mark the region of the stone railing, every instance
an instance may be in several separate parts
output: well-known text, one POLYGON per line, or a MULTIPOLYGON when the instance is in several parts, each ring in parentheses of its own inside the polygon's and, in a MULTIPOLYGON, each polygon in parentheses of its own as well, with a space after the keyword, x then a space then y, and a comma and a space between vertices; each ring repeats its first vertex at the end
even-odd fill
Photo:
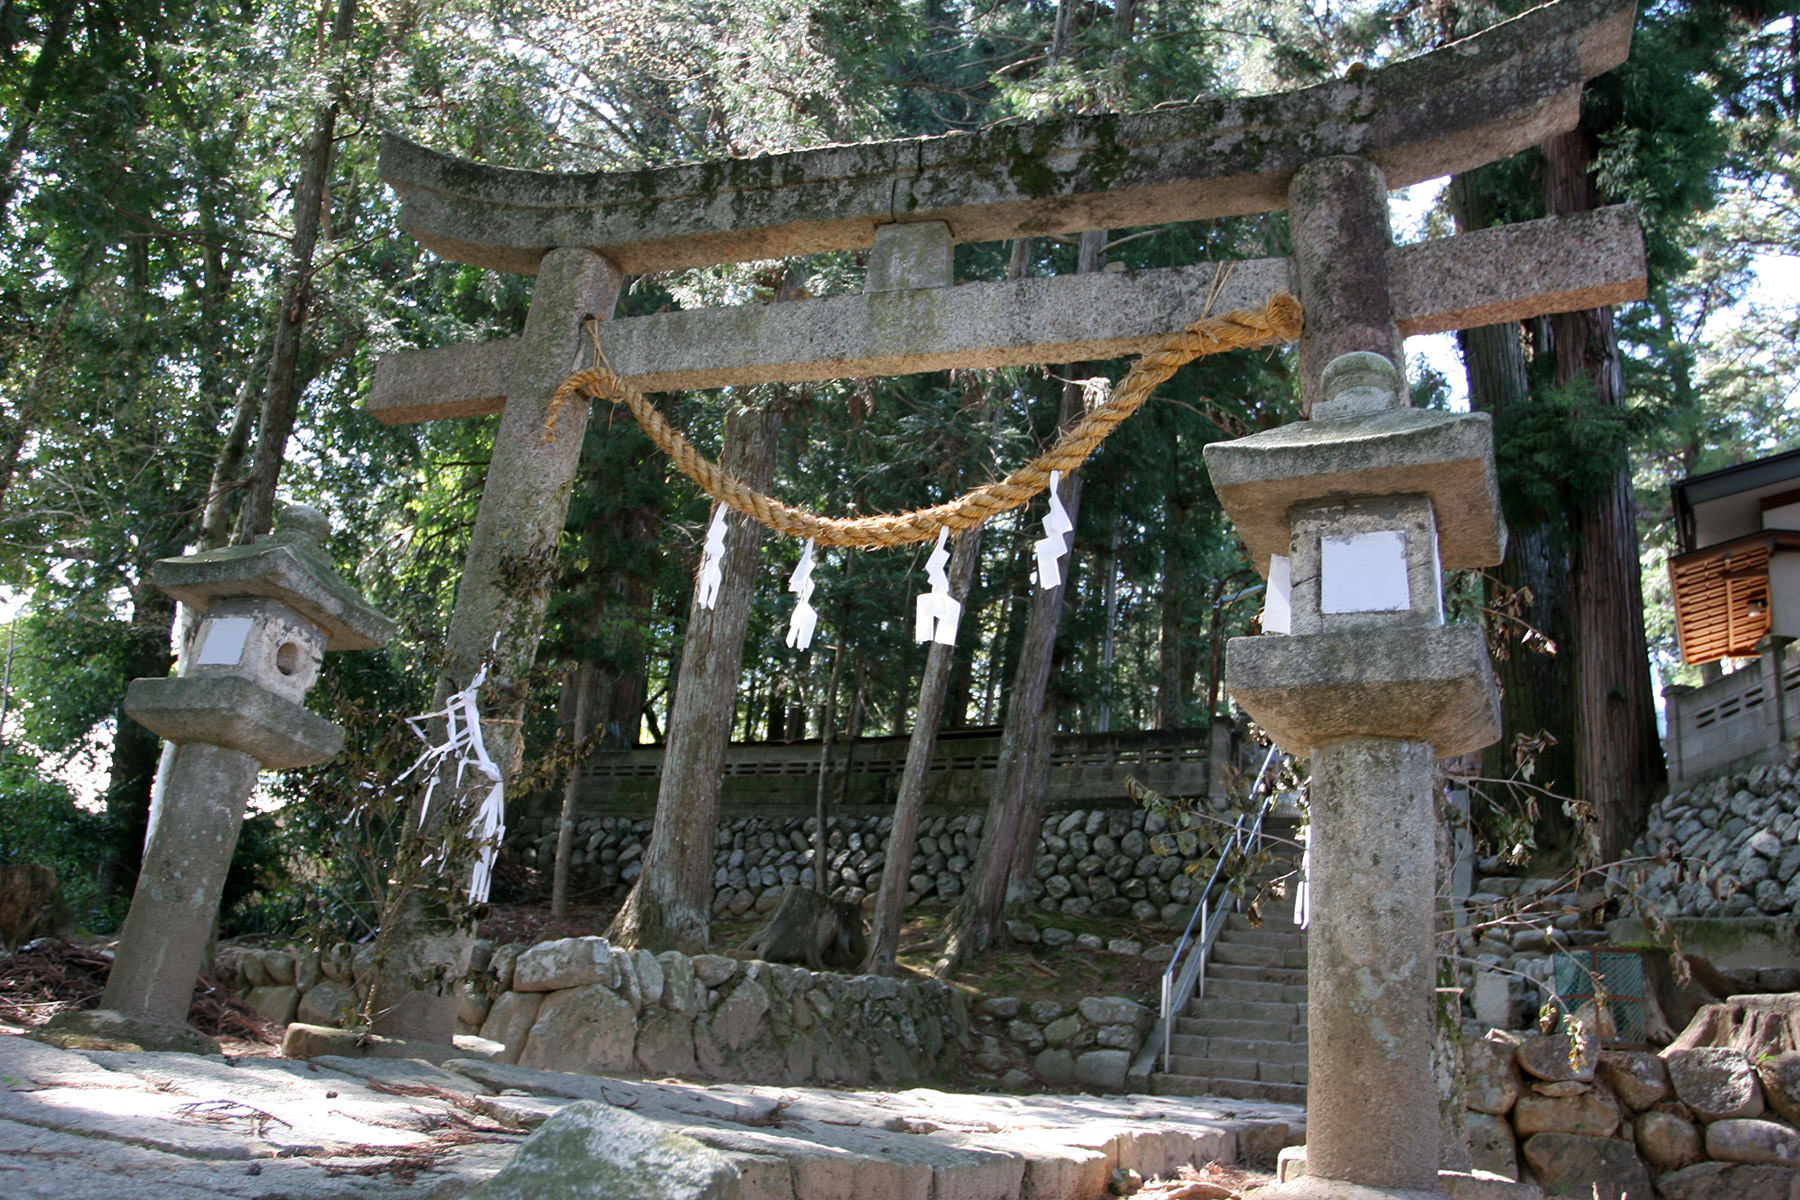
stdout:
MULTIPOLYGON (((1129 774, 1154 791, 1173 796, 1203 796, 1209 793, 1209 731, 1196 729, 1056 736, 1051 753, 1049 806, 1054 809, 1100 802, 1127 803, 1123 779, 1129 774)), ((729 747, 723 775, 721 802, 727 814, 733 810, 779 811, 802 815, 812 811, 822 755, 818 741, 788 743, 742 743, 729 747)), ((646 747, 594 753, 579 775, 578 806, 583 817, 624 813, 647 815, 654 809, 664 748, 646 747)), ((986 804, 999 764, 1001 737, 997 730, 944 731, 939 737, 927 786, 927 806, 972 806, 986 804)), ((891 809, 907 752, 907 737, 882 737, 840 743, 832 749, 829 784, 834 804, 891 809)))
POLYGON ((1792 736, 1800 700, 1800 655, 1782 655, 1781 683, 1786 722, 1779 718, 1767 680, 1773 656, 1767 656, 1712 683, 1696 688, 1675 685, 1665 690, 1668 733, 1664 745, 1672 780, 1688 781, 1748 757, 1774 749, 1786 736, 1792 736))

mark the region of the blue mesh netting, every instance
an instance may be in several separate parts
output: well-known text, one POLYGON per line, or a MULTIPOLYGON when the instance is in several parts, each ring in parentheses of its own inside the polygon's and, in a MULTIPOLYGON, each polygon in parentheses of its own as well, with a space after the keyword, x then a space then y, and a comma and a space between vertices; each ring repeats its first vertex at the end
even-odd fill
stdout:
POLYGON ((1637 952, 1603 947, 1559 949, 1554 959, 1554 983, 1563 1011, 1597 1028, 1606 1045, 1643 1046, 1646 1039, 1645 982, 1642 960, 1637 952))

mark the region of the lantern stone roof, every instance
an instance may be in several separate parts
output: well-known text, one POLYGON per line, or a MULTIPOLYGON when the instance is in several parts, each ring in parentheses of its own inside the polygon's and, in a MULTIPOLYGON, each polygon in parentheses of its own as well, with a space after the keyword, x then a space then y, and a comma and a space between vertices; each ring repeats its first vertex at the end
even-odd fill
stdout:
POLYGON ((1506 546, 1493 461, 1491 420, 1486 413, 1456 414, 1403 407, 1342 418, 1296 422, 1240 439, 1207 445, 1203 452, 1215 491, 1248 547, 1253 565, 1266 575, 1270 556, 1289 554, 1292 508, 1301 504, 1419 493, 1430 497, 1438 524, 1440 559, 1446 568, 1493 565, 1501 560, 1506 546))
POLYGON ((149 577, 156 586, 190 608, 203 610, 221 598, 261 596, 279 599, 327 632, 327 650, 373 649, 384 644, 397 629, 394 621, 371 606, 337 571, 318 548, 321 518, 316 512, 298 513, 299 505, 284 510, 282 530, 249 544, 156 561, 149 577))

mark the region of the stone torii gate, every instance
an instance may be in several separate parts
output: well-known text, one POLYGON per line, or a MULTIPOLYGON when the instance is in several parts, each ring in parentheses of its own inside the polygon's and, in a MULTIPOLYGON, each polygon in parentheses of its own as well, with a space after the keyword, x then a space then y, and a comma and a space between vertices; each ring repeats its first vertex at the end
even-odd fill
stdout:
MULTIPOLYGON (((1412 246, 1390 245, 1387 190, 1493 162, 1577 125, 1582 84, 1626 58, 1636 0, 1560 0, 1419 58, 1294 92, 1173 107, 1138 115, 1060 118, 973 132, 632 172, 557 175, 496 168, 446 157, 391 135, 383 144, 381 174, 404 198, 400 224, 426 247, 457 262, 539 276, 522 337, 390 355, 380 362, 368 409, 382 421, 402 423, 501 411, 493 455, 449 631, 449 674, 460 682, 488 661, 491 698, 530 667, 543 621, 543 594, 517 585, 522 566, 548 572, 565 517, 587 415, 585 403, 563 409, 554 442, 542 438, 551 395, 583 353, 587 317, 610 317, 624 274, 872 247, 865 293, 768 305, 665 313, 606 322, 599 338, 614 371, 644 391, 1119 357, 1153 347, 1201 313, 1254 306, 1291 289, 1307 311, 1299 352, 1305 407, 1320 398, 1323 367, 1347 352, 1372 351, 1400 365, 1402 337, 1624 302, 1644 295, 1643 247, 1634 216, 1622 207, 1475 232, 1412 246), (1288 208, 1294 257, 1236 262, 1219 286, 1220 265, 959 284, 950 276, 953 243, 1214 218, 1288 208)), ((487 743, 504 770, 516 766, 520 697, 487 711, 487 743)), ((385 1032, 449 1040, 449 1007, 419 1006, 385 1032)), ((1436 1147, 1434 1100, 1421 1096, 1401 1143, 1436 1147)), ((1407 1163, 1397 1177, 1429 1193, 1436 1164, 1407 1163)), ((1371 1111, 1363 1136, 1383 1145, 1395 1114, 1371 1111)))

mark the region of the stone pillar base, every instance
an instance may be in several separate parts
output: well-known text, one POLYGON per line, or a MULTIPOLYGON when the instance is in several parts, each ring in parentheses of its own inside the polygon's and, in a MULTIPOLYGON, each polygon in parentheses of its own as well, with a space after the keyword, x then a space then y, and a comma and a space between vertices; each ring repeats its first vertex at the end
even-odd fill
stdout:
POLYGON ((202 1055, 220 1054, 219 1045, 211 1038, 190 1026, 136 1018, 108 1009, 60 1012, 35 1036, 40 1040, 63 1049, 129 1052, 175 1052, 202 1055))
POLYGON ((1348 1181, 1309 1176, 1253 1190, 1245 1195, 1245 1200, 1451 1200, 1446 1193, 1436 1189, 1424 1190, 1381 1187, 1353 1183, 1348 1181))

